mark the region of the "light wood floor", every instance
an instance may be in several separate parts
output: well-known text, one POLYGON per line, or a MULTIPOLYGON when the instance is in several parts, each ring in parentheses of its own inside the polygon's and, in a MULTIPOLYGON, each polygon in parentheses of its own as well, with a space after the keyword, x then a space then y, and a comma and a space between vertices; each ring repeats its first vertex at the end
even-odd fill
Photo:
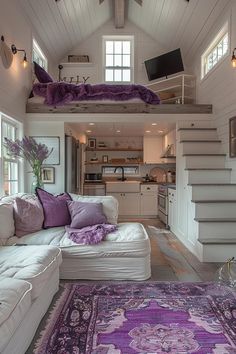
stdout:
POLYGON ((160 234, 154 232, 155 230, 148 227, 149 226, 153 226, 159 229, 164 229, 164 224, 160 221, 156 219, 128 220, 122 220, 119 221, 137 221, 142 223, 145 227, 150 237, 151 243, 151 269, 152 275, 151 280, 166 281, 210 281, 215 280, 216 272, 220 265, 216 263, 201 263, 171 232, 160 234))

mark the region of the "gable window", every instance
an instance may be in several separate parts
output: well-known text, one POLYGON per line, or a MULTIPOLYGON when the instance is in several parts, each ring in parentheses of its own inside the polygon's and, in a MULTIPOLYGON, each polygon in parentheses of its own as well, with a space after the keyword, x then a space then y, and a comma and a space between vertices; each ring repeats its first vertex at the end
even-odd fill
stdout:
POLYGON ((32 61, 34 61, 43 68, 47 71, 48 67, 47 69, 48 64, 47 59, 43 52, 38 44, 34 38, 33 40, 33 46, 32 57, 32 61))
POLYGON ((216 65, 217 64, 229 53, 229 41, 228 24, 226 24, 217 35, 214 40, 202 56, 202 70, 201 77, 204 78, 216 65))
POLYGON ((6 137, 12 140, 16 140, 18 132, 17 126, 14 121, 9 119, 0 113, 1 129, 1 134, 0 138, 1 144, 1 160, 0 158, 1 166, 1 171, 0 182, 1 180, 0 187, 0 195, 9 195, 13 194, 18 193, 19 189, 19 162, 17 159, 10 157, 7 153, 6 149, 3 145, 5 136, 6 137))
POLYGON ((114 36, 103 36, 104 58, 104 81, 108 83, 128 83, 133 82, 133 36, 124 36, 120 37, 114 36))

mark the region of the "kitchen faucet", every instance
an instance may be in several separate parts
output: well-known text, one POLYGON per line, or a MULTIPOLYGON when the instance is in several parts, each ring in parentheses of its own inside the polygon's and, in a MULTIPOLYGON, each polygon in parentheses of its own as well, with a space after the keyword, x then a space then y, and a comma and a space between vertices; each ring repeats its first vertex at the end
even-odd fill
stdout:
POLYGON ((116 169, 121 169, 122 171, 122 177, 120 178, 118 178, 118 180, 125 181, 126 179, 124 176, 124 167, 122 166, 117 166, 114 171, 114 173, 118 170, 116 169))

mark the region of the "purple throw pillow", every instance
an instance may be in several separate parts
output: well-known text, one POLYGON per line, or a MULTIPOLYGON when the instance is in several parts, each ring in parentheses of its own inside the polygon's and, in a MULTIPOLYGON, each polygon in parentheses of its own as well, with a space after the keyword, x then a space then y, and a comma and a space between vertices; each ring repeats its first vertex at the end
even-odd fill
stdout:
POLYGON ((53 82, 53 80, 51 76, 39 65, 34 61, 33 64, 34 62, 34 72, 37 78, 40 83, 46 83, 53 82))
POLYGON ((103 207, 102 203, 93 203, 74 201, 69 201, 68 204, 69 209, 71 217, 71 223, 70 227, 73 228, 80 229, 84 227, 100 224, 107 223, 107 219, 103 212, 103 207))
POLYGON ((15 233, 18 238, 25 235, 31 233, 41 230, 42 228, 44 218, 43 211, 42 207, 39 201, 34 199, 26 200, 16 197, 13 205, 14 209, 15 233))
POLYGON ((71 221, 70 214, 68 209, 67 202, 72 200, 69 194, 65 193, 55 196, 52 194, 40 188, 36 188, 36 193, 42 205, 44 213, 44 222, 43 227, 46 228, 61 226, 69 225, 71 221))

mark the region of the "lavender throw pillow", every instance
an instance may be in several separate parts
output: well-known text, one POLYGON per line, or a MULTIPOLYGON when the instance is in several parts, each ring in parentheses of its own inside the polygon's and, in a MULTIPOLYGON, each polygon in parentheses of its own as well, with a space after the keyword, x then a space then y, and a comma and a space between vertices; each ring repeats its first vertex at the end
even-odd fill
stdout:
POLYGON ((49 74, 39 65, 34 61, 33 64, 34 62, 34 71, 35 75, 40 83, 46 83, 53 82, 53 80, 49 74))
POLYGON ((40 205, 39 201, 34 199, 26 200, 17 197, 14 202, 13 207, 14 216, 15 224, 15 233, 18 238, 25 235, 31 233, 41 230, 42 228, 44 218, 42 206, 40 205))
POLYGON ((43 227, 46 228, 69 225, 71 221, 70 215, 67 204, 68 201, 71 201, 71 198, 69 194, 65 193, 55 196, 52 194, 40 188, 36 188, 36 193, 42 205, 44 213, 44 222, 43 227))
POLYGON ((103 212, 103 207, 102 203, 91 203, 75 201, 69 201, 68 204, 69 209, 71 217, 71 223, 70 227, 73 228, 80 229, 84 227, 100 224, 107 223, 107 219, 103 212))

